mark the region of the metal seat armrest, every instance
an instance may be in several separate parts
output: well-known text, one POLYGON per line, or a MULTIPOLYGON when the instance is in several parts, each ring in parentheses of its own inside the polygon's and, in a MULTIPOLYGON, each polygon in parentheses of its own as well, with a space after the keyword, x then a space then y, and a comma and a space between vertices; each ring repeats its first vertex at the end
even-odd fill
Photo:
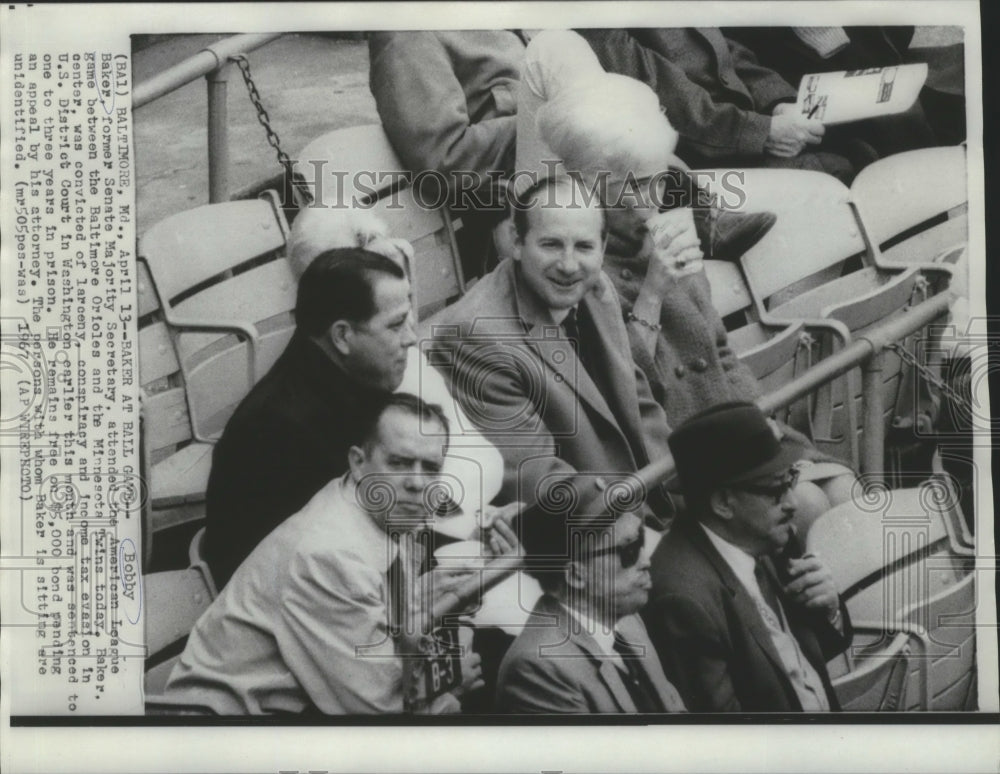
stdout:
MULTIPOLYGON (((164 320, 176 329, 191 332, 212 332, 229 333, 247 341, 247 377, 248 391, 257 383, 257 356, 256 349, 259 338, 259 333, 254 325, 241 322, 222 322, 174 316, 168 309, 163 309, 164 320)), ((213 444, 217 442, 217 438, 202 434, 197 417, 197 412, 192 411, 189 404, 189 412, 192 422, 192 437, 199 442, 213 444)), ((187 367, 182 360, 181 367, 185 373, 185 378, 188 378, 187 367)), ((185 390, 185 399, 190 400, 189 396, 185 390)))
POLYGON ((917 664, 920 675, 920 705, 923 710, 930 710, 930 667, 927 656, 927 634, 921 627, 899 619, 892 621, 874 621, 863 619, 856 621, 852 620, 852 626, 855 632, 862 631, 877 633, 885 633, 890 629, 910 635, 911 641, 917 649, 914 660, 917 664))

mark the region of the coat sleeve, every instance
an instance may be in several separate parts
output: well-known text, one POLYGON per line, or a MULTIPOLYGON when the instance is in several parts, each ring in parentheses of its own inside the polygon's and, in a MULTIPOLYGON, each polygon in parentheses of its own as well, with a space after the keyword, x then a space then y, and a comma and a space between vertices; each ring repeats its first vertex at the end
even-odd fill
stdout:
POLYGON ((382 594, 382 577, 358 557, 345 551, 322 554, 301 553, 293 559, 289 574, 291 581, 284 591, 278 615, 281 623, 275 627, 278 647, 285 662, 317 708, 327 714, 402 713, 402 664, 389 633, 386 609, 382 594))
POLYGON ((370 64, 370 85, 383 126, 390 141, 403 162, 411 171, 436 170, 443 172, 466 170, 484 174, 489 170, 504 169, 513 150, 516 116, 510 115, 490 118, 474 123, 470 119, 465 94, 447 52, 434 31, 372 33, 369 42, 370 64))
POLYGON ((730 647, 723 630, 696 601, 686 596, 671 594, 653 601, 643 615, 667 676, 679 690, 688 709, 692 711, 737 712, 742 710, 731 672, 730 647))
POLYGON ((796 88, 775 71, 760 64, 751 49, 732 39, 725 38, 732 56, 735 70, 753 98, 754 102, 762 113, 770 114, 775 106, 782 102, 793 101, 798 97, 796 88))
POLYGON ((738 156, 761 156, 770 130, 771 116, 740 108, 735 105, 715 100, 708 91, 688 77, 683 68, 675 64, 653 46, 643 45, 629 30, 580 30, 580 34, 590 42, 606 70, 630 76, 646 83, 656 92, 671 124, 677 129, 688 146, 708 159, 738 156))

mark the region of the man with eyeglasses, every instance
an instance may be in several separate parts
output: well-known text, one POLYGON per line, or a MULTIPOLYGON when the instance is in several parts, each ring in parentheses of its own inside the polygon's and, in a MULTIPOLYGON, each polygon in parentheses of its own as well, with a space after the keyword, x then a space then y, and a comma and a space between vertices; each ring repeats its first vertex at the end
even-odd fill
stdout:
MULTIPOLYGON (((645 628, 637 613, 646 602, 650 586, 648 553, 644 550, 646 530, 641 519, 632 512, 599 515, 585 505, 581 511, 558 512, 537 506, 521 518, 521 539, 526 553, 527 571, 537 579, 544 592, 521 632, 504 657, 498 677, 497 703, 499 711, 515 713, 637 713, 650 714, 684 711, 684 704, 674 686, 667 680, 645 628)), ((565 502, 581 502, 576 495, 565 502)))
POLYGON ((840 709, 824 664, 851 643, 851 626, 830 572, 816 554, 803 554, 792 523, 796 506, 794 490, 801 450, 779 441, 773 425, 752 403, 734 402, 717 405, 687 420, 668 440, 688 509, 653 553, 651 572, 653 588, 643 616, 667 673, 675 680, 688 707, 695 711, 726 712, 823 712, 840 709))

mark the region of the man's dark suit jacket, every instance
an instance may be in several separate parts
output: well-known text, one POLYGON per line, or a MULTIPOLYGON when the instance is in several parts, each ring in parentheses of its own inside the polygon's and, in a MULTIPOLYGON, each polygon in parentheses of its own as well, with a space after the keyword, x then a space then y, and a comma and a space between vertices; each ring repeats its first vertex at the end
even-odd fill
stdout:
POLYGON ((289 516, 301 509, 326 483, 347 470, 347 454, 375 410, 380 391, 355 383, 311 341, 296 334, 278 361, 239 405, 213 452, 213 462, 207 490, 205 556, 218 588, 224 586, 234 571, 264 537, 289 516))
MULTIPOLYGON (((651 571, 653 590, 642 616, 669 679, 675 684, 690 711, 721 712, 802 712, 802 707, 752 598, 690 514, 677 521, 653 553, 651 571)), ((844 624, 843 635, 830 625, 823 614, 805 611, 782 598, 782 603, 793 633, 803 653, 821 677, 832 710, 840 709, 826 670, 826 661, 849 646, 852 634, 845 607, 841 606, 844 624)))

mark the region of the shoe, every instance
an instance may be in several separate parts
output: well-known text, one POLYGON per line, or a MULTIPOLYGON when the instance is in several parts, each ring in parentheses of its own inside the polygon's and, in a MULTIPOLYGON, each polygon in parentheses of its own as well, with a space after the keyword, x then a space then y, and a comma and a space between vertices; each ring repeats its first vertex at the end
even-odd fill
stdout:
POLYGON ((736 261, 767 234, 776 222, 777 217, 774 212, 766 211, 747 213, 712 208, 712 209, 696 209, 696 227, 701 222, 704 228, 697 228, 705 258, 726 261, 736 261), (704 217, 697 217, 698 213, 704 213, 704 217))

